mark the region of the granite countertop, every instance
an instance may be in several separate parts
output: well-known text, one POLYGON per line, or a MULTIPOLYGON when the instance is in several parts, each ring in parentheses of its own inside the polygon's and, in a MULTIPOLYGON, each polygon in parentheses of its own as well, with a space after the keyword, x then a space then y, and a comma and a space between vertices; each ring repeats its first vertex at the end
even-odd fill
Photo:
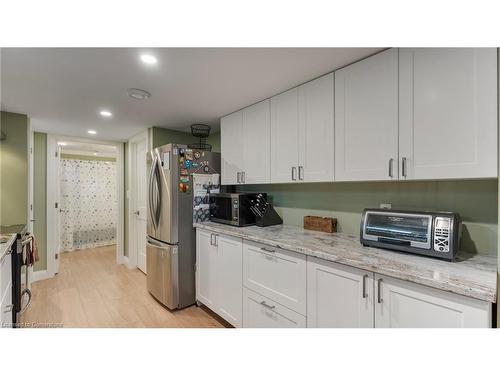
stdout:
POLYGON ((3 235, 5 234, 0 235, 2 242, 1 240, 0 247, 0 262, 3 261, 5 255, 6 256, 8 251, 16 240, 16 233, 12 233, 3 235))
POLYGON ((459 255, 458 260, 454 262, 449 262, 432 258, 363 246, 360 244, 358 236, 341 233, 328 234, 304 229, 299 227, 284 225, 265 227, 250 226, 246 227, 237 227, 211 222, 194 224, 199 228, 248 240, 276 247, 331 261, 388 276, 409 281, 485 301, 495 303, 496 299, 497 267, 497 257, 464 253, 459 255))

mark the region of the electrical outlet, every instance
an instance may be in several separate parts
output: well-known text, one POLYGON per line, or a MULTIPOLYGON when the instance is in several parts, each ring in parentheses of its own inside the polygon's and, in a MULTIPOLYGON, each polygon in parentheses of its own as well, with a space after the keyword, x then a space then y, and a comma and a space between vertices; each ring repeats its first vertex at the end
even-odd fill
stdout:
POLYGON ((381 209, 390 209, 392 208, 392 204, 390 203, 381 203, 380 206, 381 209))

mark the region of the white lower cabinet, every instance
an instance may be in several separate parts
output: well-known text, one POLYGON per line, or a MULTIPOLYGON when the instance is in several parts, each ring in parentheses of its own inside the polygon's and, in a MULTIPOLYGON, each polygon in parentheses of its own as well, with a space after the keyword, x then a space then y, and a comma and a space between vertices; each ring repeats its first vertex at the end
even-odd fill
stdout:
POLYGON ((492 303, 377 274, 356 268, 253 242, 197 229, 197 242, 196 299, 236 327, 261 328, 291 328, 295 327, 340 328, 487 328, 492 326, 492 303))
POLYGON ((196 247, 197 251, 196 284, 196 299, 203 304, 215 312, 235 327, 242 327, 242 240, 201 230, 197 230, 197 243, 196 247))
POLYGON ((309 257, 307 264, 307 326, 315 328, 374 328, 374 273, 335 263, 309 257))
POLYGON ((306 317, 294 311, 283 306, 278 303, 251 290, 244 288, 243 297, 243 327, 248 328, 306 328, 306 317))
POLYGON ((375 307, 375 326, 379 328, 488 328, 492 326, 492 315, 490 303, 451 293, 376 274, 375 281, 376 296, 375 307))
POLYGON ((0 328, 10 327, 12 322, 12 279, 11 260, 11 256, 9 251, 1 261, 0 266, 0 328))

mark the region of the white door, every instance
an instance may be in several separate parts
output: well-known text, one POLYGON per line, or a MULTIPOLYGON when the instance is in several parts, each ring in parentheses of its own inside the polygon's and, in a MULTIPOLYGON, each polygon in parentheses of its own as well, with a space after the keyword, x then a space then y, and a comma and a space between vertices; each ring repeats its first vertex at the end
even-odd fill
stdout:
POLYGON ((302 181, 311 182, 334 181, 334 151, 335 147, 334 140, 334 74, 332 73, 305 84, 299 87, 299 125, 300 129, 299 144, 299 164, 298 179, 302 181))
POLYGON ((203 230, 197 229, 196 244, 196 299, 214 311, 215 303, 216 275, 217 270, 216 265, 217 259, 217 250, 214 245, 214 234, 203 230))
POLYGON ((242 327, 242 240, 216 234, 215 241, 217 248, 217 254, 216 275, 217 279, 216 286, 216 312, 223 318, 235 327, 242 327))
POLYGON ((61 152, 61 148, 56 142, 56 148, 54 165, 54 169, 56 181, 56 200, 57 204, 56 208, 56 214, 57 222, 55 226, 54 234, 56 239, 57 246, 54 252, 54 274, 58 274, 59 267, 60 263, 61 243, 61 215, 66 214, 66 207, 61 207, 61 161, 60 156, 61 152))
POLYGON ((309 258, 308 262, 307 301, 307 326, 315 328, 374 328, 374 305, 373 292, 374 278, 373 273, 323 260, 309 258))
POLYGON ((135 220, 137 259, 137 266, 141 271, 145 273, 147 272, 146 261, 146 251, 147 219, 147 210, 146 206, 147 196, 147 174, 146 165, 147 139, 144 139, 135 144, 135 197, 135 204, 133 220, 135 220))
POLYGON ((486 328, 492 326, 492 319, 491 304, 486 302, 455 294, 376 274, 375 279, 375 326, 381 328, 486 328))
POLYGON ((232 185, 240 183, 241 173, 243 170, 243 122, 242 111, 239 111, 226 116, 221 119, 221 185, 232 185))
POLYGON ((398 49, 390 49, 344 68, 335 73, 335 181, 388 180, 398 179, 398 49))
POLYGON ((276 183, 297 181, 298 175, 298 146, 299 138, 298 115, 298 89, 296 88, 271 98, 271 182, 276 183))
POLYGON ((497 177, 497 50, 493 48, 420 48, 416 49, 399 49, 400 64, 400 157, 405 159, 405 163, 400 163, 401 177, 411 179, 466 178, 497 177))
POLYGON ((270 100, 266 100, 244 109, 243 110, 243 134, 242 138, 243 144, 243 183, 251 184, 270 183, 270 167, 271 163, 270 154, 270 100))

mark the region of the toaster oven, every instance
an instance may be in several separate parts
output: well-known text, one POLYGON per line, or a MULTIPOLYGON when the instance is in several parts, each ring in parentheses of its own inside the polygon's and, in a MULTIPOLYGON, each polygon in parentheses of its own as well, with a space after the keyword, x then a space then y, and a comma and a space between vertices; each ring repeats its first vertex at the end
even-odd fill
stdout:
POLYGON ((404 211, 381 209, 365 209, 362 216, 360 231, 360 240, 363 245, 388 249, 428 256, 453 261, 459 251, 462 228, 460 214, 448 212, 430 212, 404 211))

